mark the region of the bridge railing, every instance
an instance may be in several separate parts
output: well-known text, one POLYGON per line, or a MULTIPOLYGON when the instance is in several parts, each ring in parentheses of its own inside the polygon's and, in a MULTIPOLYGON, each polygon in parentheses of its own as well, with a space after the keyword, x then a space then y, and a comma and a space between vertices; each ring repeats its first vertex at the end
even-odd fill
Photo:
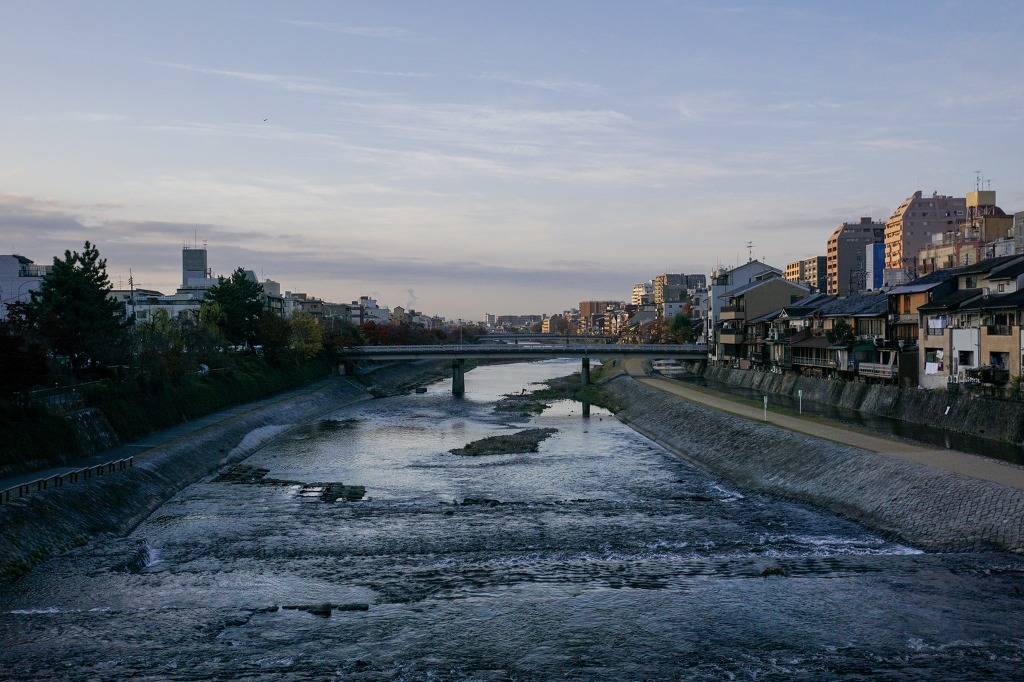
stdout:
POLYGON ((707 352, 706 344, 573 344, 553 347, 545 346, 510 346, 506 344, 492 344, 468 343, 466 344, 453 344, 374 346, 351 346, 340 349, 340 354, 371 354, 375 355, 400 354, 423 352, 433 353, 456 352, 493 352, 526 354, 535 353, 540 354, 556 352, 591 352, 613 354, 617 351, 650 352, 707 352))

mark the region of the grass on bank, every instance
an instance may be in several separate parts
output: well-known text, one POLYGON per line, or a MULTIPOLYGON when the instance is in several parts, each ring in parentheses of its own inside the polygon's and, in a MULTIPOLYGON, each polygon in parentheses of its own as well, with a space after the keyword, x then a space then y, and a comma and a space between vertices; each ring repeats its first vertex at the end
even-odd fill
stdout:
MULTIPOLYGON (((300 387, 330 374, 330 363, 318 358, 294 367, 272 365, 261 358, 253 356, 234 359, 230 366, 216 370, 205 376, 188 376, 177 381, 132 379, 116 383, 94 385, 82 390, 85 405, 100 410, 121 442, 128 442, 162 429, 233 406, 264 398, 279 392, 300 387)), ((22 407, 0 399, 0 477, 60 465, 72 461, 83 454, 75 429, 68 420, 37 406, 22 407)))

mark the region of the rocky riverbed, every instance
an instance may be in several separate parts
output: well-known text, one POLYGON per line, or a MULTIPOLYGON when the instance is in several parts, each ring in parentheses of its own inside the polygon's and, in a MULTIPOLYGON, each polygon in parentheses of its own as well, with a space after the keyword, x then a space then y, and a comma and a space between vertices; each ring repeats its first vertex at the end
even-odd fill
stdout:
MULTIPOLYGON (((300 482, 332 481, 366 488, 362 499, 333 502, 301 494, 302 486, 216 481, 224 467, 171 497, 127 535, 103 535, 44 563, 0 593, 0 674, 21 679, 285 679, 407 680, 664 679, 713 680, 1016 679, 1024 662, 1024 562, 1019 556, 991 551, 968 553, 925 552, 831 513, 798 503, 742 491, 671 454, 595 406, 586 419, 578 402, 551 399, 551 407, 515 428, 558 429, 534 452, 458 458, 448 451, 510 430, 508 416, 493 410, 502 396, 573 371, 575 361, 481 367, 466 375, 466 399, 452 398, 449 380, 432 385, 427 392, 366 401, 318 418, 353 420, 347 428, 325 428, 315 420, 268 443, 243 462, 257 471, 247 478, 300 482)), ((754 432, 752 460, 764 437, 754 432)))

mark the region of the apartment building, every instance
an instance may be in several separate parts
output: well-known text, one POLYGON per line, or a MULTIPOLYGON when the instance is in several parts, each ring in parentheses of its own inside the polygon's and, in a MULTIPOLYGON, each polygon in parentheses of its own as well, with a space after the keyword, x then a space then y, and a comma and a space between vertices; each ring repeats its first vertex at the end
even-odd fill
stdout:
POLYGON ((1024 297, 1024 256, 1014 255, 984 260, 974 265, 935 272, 932 277, 941 276, 947 284, 945 293, 918 307, 920 385, 925 388, 942 388, 951 383, 983 383, 1005 385, 1011 377, 1021 374, 1022 339, 1020 330, 1024 297))
POLYGON ((966 193, 966 217, 952 227, 932 236, 930 241, 917 254, 917 274, 921 276, 940 269, 973 265, 985 259, 1016 253, 1014 216, 1008 215, 996 205, 996 191, 977 191, 966 193))
POLYGON ((967 215, 966 198, 941 195, 934 192, 931 196, 923 196, 922 191, 916 191, 896 208, 886 222, 884 230, 885 256, 885 272, 884 281, 886 285, 898 285, 913 279, 920 273, 916 272, 919 251, 932 241, 933 236, 955 228, 967 215))
POLYGON ((826 256, 827 268, 826 290, 828 294, 841 296, 865 290, 867 286, 866 278, 867 274, 866 247, 872 244, 884 241, 885 226, 869 217, 862 217, 858 223, 844 223, 836 228, 829 237, 826 256))
POLYGON ((653 295, 654 289, 653 282, 641 282, 633 285, 631 295, 630 304, 638 306, 648 304, 653 302, 653 295))
POLYGON ((785 267, 784 278, 793 282, 807 285, 816 291, 827 291, 827 260, 825 256, 817 256, 791 262, 785 267))

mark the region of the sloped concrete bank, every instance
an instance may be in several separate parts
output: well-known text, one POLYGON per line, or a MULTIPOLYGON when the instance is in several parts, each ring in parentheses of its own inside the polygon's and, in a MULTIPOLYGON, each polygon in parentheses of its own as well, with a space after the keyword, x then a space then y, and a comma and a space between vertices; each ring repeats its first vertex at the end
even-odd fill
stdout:
POLYGON ((403 368, 393 368, 384 376, 358 377, 353 379, 336 377, 311 386, 303 392, 278 399, 260 401, 251 409, 147 451, 136 459, 136 465, 130 470, 92 479, 88 482, 54 488, 0 506, 0 584, 25 573, 42 560, 78 545, 101 533, 123 534, 129 532, 178 491, 208 475, 221 466, 243 460, 272 439, 295 427, 345 406, 383 394, 417 383, 425 383, 439 379, 445 370, 436 363, 410 363, 403 368))
POLYGON ((970 551, 984 549, 1024 550, 1024 491, 782 429, 709 409, 640 383, 625 374, 611 379, 601 387, 624 408, 615 415, 631 427, 693 463, 741 487, 814 504, 894 536, 923 549, 947 551, 970 551))
POLYGON ((770 394, 787 396, 795 400, 801 389, 805 400, 897 419, 911 423, 937 426, 947 430, 1009 443, 1024 444, 1024 403, 938 390, 930 390, 786 375, 760 371, 708 366, 703 376, 711 381, 747 388, 770 394))

